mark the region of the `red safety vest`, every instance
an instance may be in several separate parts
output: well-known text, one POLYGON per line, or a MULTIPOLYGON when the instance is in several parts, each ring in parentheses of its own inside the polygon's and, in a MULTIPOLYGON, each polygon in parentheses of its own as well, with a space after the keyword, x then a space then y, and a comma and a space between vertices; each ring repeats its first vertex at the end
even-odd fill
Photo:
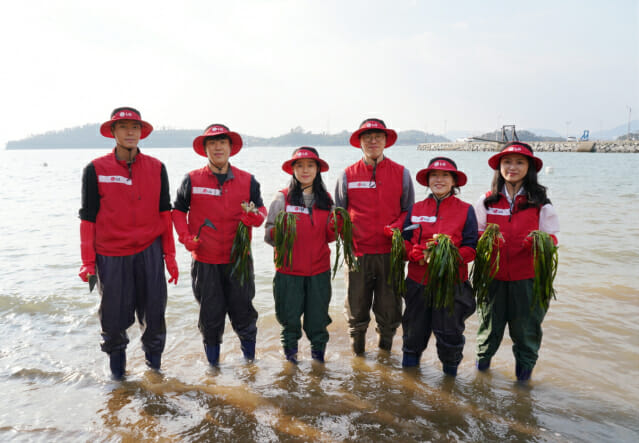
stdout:
POLYGON ((164 232, 165 227, 161 219, 159 209, 161 189, 161 177, 162 163, 156 159, 138 152, 130 166, 124 161, 119 161, 113 152, 92 161, 97 177, 100 206, 96 219, 96 232, 95 249, 98 254, 108 256, 119 256, 132 255, 142 251, 152 244, 164 232))
MULTIPOLYGON (((540 208, 530 207, 523 210, 518 209, 518 205, 527 201, 524 195, 516 196, 512 214, 507 196, 500 194, 500 199, 487 208, 486 222, 498 224, 505 241, 505 243, 500 252, 499 270, 495 278, 504 281, 513 281, 534 278, 534 267, 532 251, 523 245, 524 238, 532 231, 539 229, 539 218, 540 208)), ((486 196, 490 195, 489 191, 486 196)))
POLYGON ((375 181, 371 181, 373 171, 373 167, 361 160, 345 169, 347 184, 348 211, 354 226, 353 232, 355 253, 359 256, 366 254, 377 254, 390 253, 392 240, 383 234, 384 227, 397 221, 401 213, 401 200, 403 189, 403 181, 404 167, 385 157, 381 162, 377 164, 375 181))
MULTIPOLYGON (((233 178, 228 178, 221 187, 216 177, 211 171, 209 166, 189 172, 191 187, 191 197, 188 218, 189 231, 195 235, 206 217, 214 224, 217 230, 207 227, 202 228, 200 235, 201 244, 197 250, 192 252, 193 258, 198 261, 211 264, 225 264, 230 263, 231 248, 243 210, 240 203, 250 201, 250 192, 251 174, 230 165, 233 178)), ((250 236, 252 227, 248 227, 250 236)))
POLYGON ((291 205, 288 201, 288 188, 280 191, 284 194, 286 203, 285 212, 297 215, 296 228, 296 238, 293 249, 291 266, 286 265, 281 268, 277 268, 278 272, 289 275, 308 276, 314 276, 330 270, 330 250, 328 243, 335 240, 334 230, 328 230, 328 222, 330 211, 319 209, 314 205, 311 212, 307 207, 291 205))

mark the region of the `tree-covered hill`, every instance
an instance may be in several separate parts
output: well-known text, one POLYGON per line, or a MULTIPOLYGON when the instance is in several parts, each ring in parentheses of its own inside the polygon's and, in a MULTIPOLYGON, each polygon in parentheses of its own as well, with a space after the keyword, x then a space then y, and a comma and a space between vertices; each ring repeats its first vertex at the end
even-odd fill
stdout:
MULTIPOLYGON (((108 148, 113 146, 113 140, 101 136, 99 132, 100 124, 96 123, 56 131, 52 131, 7 143, 7 149, 63 149, 86 148, 108 148)), ((276 137, 266 138, 241 134, 244 142, 245 146, 273 146, 292 147, 305 145, 318 146, 348 145, 351 132, 345 131, 335 134, 313 133, 298 126, 287 133, 276 137)), ((154 130, 152 134, 141 142, 141 146, 154 148, 175 147, 190 147, 194 138, 202 133, 202 130, 194 129, 168 129, 160 128, 154 130)), ((444 142, 449 141, 444 137, 413 130, 398 132, 398 145, 414 145, 427 142, 444 142)))

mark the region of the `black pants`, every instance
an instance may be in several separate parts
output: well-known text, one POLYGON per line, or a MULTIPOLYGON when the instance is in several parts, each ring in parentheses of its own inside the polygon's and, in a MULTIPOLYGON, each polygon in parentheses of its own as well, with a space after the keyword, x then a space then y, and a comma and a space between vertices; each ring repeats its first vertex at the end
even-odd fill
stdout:
POLYGON ((102 340, 101 349, 107 353, 125 349, 129 341, 126 330, 134 323, 136 314, 142 330, 142 347, 145 353, 163 353, 166 339, 165 313, 167 301, 167 290, 161 241, 160 237, 146 249, 136 254, 127 256, 96 256, 96 262, 101 298, 99 313, 102 330, 102 340))
POLYGON ((204 343, 208 345, 216 345, 222 343, 226 314, 228 314, 232 327, 241 340, 254 342, 256 339, 258 314, 252 303, 255 293, 254 274, 251 266, 249 279, 241 286, 238 279, 230 276, 231 264, 209 264, 193 260, 191 270, 193 294, 200 305, 200 310, 198 326, 203 338, 204 343))
POLYGON ((390 271, 390 253, 385 254, 365 254, 358 259, 360 269, 356 272, 348 271, 347 286, 347 295, 345 299, 345 312, 348 323, 350 336, 355 337, 365 335, 371 318, 370 313, 372 307, 377 325, 377 331, 381 338, 392 341, 397 328, 401 322, 402 299, 387 282, 390 271))
POLYGON ((456 286, 454 308, 451 314, 448 308, 433 308, 431 295, 424 296, 424 286, 412 280, 407 278, 406 283, 407 290, 405 296, 406 307, 402 318, 403 338, 403 352, 415 354, 419 357, 426 348, 432 331, 436 338, 438 357, 442 363, 452 366, 457 366, 461 361, 463 356, 465 321, 475 310, 476 306, 471 286, 467 281, 456 286))

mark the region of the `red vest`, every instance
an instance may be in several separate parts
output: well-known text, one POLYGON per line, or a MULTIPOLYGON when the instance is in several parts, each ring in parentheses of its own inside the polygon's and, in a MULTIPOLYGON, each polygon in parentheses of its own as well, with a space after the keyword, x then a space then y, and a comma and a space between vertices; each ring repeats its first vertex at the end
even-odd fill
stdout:
MULTIPOLYGON (((330 270, 330 251, 328 243, 335 240, 334 231, 328 229, 328 219, 331 211, 318 209, 315 204, 310 212, 307 207, 294 206, 287 202, 285 209, 287 213, 292 213, 298 216, 296 223, 296 240, 294 244, 292 258, 292 267, 286 265, 282 268, 277 268, 278 272, 289 275, 308 276, 314 276, 330 270)), ((282 192, 287 200, 288 189, 283 189, 282 192)))
POLYGON ((98 254, 108 256, 118 256, 133 255, 147 248, 164 232, 165 226, 161 219, 159 209, 160 203, 162 162, 139 151, 129 169, 127 162, 117 160, 116 155, 112 152, 92 161, 97 176, 100 205, 96 220, 96 234, 95 249, 98 254))
POLYGON ((397 221, 401 213, 401 200, 403 189, 403 181, 404 167, 385 157, 377 166, 375 182, 371 182, 373 167, 361 160, 345 169, 347 184, 348 211, 354 226, 353 232, 356 255, 389 253, 391 249, 391 239, 385 236, 383 232, 384 227, 397 221))
MULTIPOLYGON (((421 228, 421 241, 419 228, 414 230, 411 238, 411 244, 424 244, 436 234, 440 233, 450 236, 454 245, 459 249, 462 241, 462 233, 465 226, 470 205, 454 196, 449 196, 440 202, 438 209, 437 202, 434 198, 427 198, 415 204, 412 209, 410 224, 419 224, 421 228)), ((427 264, 421 265, 411 261, 408 265, 408 278, 419 283, 426 284, 427 280, 426 276, 427 264)), ((459 266, 460 281, 466 281, 468 277, 468 266, 464 263, 459 266)))
MULTIPOLYGON (((208 166, 189 172, 191 184, 191 197, 188 217, 189 231, 193 234, 197 234, 197 231, 207 217, 215 226, 217 230, 207 227, 202 228, 200 235, 201 244, 197 250, 192 252, 193 258, 198 261, 211 264, 226 264, 230 262, 231 249, 237 228, 243 211, 241 203, 250 201, 250 192, 251 174, 231 166, 230 167, 234 178, 228 178, 221 187, 216 176, 212 173, 208 166)), ((252 230, 249 226, 249 235, 252 230)))
POLYGON ((526 203, 526 197, 522 195, 516 196, 515 204, 511 215, 509 202, 505 196, 500 193, 500 199, 488 207, 486 222, 498 224, 505 241, 505 243, 500 252, 499 270, 495 278, 504 281, 513 281, 534 278, 534 268, 532 252, 523 245, 524 238, 531 232, 539 228, 539 208, 531 207, 520 211, 516 206, 521 202, 526 203))

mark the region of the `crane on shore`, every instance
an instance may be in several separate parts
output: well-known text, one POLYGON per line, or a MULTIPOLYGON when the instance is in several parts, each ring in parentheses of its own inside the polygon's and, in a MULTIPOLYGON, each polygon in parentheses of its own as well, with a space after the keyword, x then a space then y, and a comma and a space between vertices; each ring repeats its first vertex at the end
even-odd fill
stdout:
POLYGON ((486 142, 490 142, 502 144, 506 144, 513 141, 519 141, 519 139, 516 132, 515 125, 503 125, 501 129, 501 140, 497 140, 487 139, 479 137, 469 137, 469 139, 486 142))

